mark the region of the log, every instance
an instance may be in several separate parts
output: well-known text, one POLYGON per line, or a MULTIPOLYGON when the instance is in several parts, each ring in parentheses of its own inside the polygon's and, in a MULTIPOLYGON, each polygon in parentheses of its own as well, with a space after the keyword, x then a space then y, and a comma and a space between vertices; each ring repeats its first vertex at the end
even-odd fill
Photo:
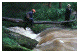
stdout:
POLYGON ((21 19, 10 18, 6 17, 2 17, 2 21, 9 21, 18 23, 19 22, 23 22, 23 20, 21 19))
MULTIPOLYGON (((64 23, 73 22, 77 20, 75 18, 75 20, 63 21, 58 21, 60 22, 56 21, 34 21, 34 24, 59 24, 64 23)), ((22 19, 18 19, 12 18, 2 17, 2 21, 9 21, 19 23, 24 23, 28 21, 23 21, 22 19)))
POLYGON ((35 21, 34 24, 59 24, 63 23, 74 22, 76 20, 72 20, 68 21, 58 21, 60 22, 54 21, 35 21))
POLYGON ((59 2, 59 8, 62 8, 62 2, 59 2))

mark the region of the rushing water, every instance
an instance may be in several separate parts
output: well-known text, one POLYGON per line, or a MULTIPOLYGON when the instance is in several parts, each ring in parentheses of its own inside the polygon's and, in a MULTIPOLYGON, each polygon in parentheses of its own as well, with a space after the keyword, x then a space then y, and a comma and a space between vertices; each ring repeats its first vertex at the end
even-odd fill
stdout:
POLYGON ((24 28, 20 27, 9 27, 11 28, 6 28, 9 29, 11 31, 18 33, 27 37, 28 37, 32 39, 36 39, 38 41, 36 37, 40 34, 34 34, 32 30, 28 27, 27 26, 26 31, 24 28))
POLYGON ((38 34, 34 34, 32 30, 31 29, 27 27, 25 31, 23 28, 17 27, 9 27, 11 28, 7 28, 12 31, 23 35, 27 37, 31 37, 29 38, 34 39, 38 41, 39 42, 35 48, 32 50, 38 51, 42 50, 43 51, 76 51, 77 49, 77 30, 73 30, 61 29, 48 29, 38 34))

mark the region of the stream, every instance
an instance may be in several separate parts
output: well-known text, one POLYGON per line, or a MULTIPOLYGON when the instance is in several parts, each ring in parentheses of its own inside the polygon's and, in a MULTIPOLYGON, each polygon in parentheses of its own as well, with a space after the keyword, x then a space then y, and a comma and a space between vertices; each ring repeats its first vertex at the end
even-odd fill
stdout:
POLYGON ((39 42, 35 48, 32 50, 37 51, 77 51, 77 30, 74 30, 62 29, 55 28, 51 29, 52 28, 42 31, 42 32, 37 34, 33 33, 33 31, 28 27, 27 26, 26 31, 24 28, 20 27, 16 27, 18 26, 14 27, 10 27, 6 29, 10 29, 8 30, 15 32, 30 38, 33 39, 34 39, 39 42))

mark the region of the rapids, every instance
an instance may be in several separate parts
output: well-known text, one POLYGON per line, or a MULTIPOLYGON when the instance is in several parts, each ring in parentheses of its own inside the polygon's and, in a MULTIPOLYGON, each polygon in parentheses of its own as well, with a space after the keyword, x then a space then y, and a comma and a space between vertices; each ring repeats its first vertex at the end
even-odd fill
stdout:
POLYGON ((26 31, 24 28, 20 27, 10 27, 6 29, 10 29, 8 30, 18 33, 25 36, 30 38, 33 39, 37 40, 38 41, 40 39, 38 38, 40 37, 36 38, 39 34, 34 34, 32 30, 28 27, 27 26, 26 31))
POLYGON ((11 31, 21 34, 32 39, 34 39, 38 41, 39 42, 35 48, 32 50, 37 51, 77 51, 77 30, 73 30, 63 29, 49 29, 45 30, 38 34, 34 34, 32 30, 31 29, 27 27, 25 31, 23 28, 19 27, 9 27, 11 28, 6 28, 9 29, 11 31))

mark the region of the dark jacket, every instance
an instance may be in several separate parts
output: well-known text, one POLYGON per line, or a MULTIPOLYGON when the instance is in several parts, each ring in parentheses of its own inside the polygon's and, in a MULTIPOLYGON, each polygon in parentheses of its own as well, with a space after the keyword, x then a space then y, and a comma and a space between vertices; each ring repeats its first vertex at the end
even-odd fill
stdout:
POLYGON ((71 8, 70 11, 67 7, 66 11, 67 12, 64 14, 69 15, 71 14, 71 8))
POLYGON ((28 21, 32 20, 33 22, 33 11, 29 11, 28 13, 27 11, 25 18, 24 16, 24 21, 28 21))
POLYGON ((70 8, 70 11, 67 7, 65 15, 65 20, 70 20, 71 10, 70 8))
POLYGON ((30 11, 26 13, 26 17, 33 18, 33 11, 30 11))

